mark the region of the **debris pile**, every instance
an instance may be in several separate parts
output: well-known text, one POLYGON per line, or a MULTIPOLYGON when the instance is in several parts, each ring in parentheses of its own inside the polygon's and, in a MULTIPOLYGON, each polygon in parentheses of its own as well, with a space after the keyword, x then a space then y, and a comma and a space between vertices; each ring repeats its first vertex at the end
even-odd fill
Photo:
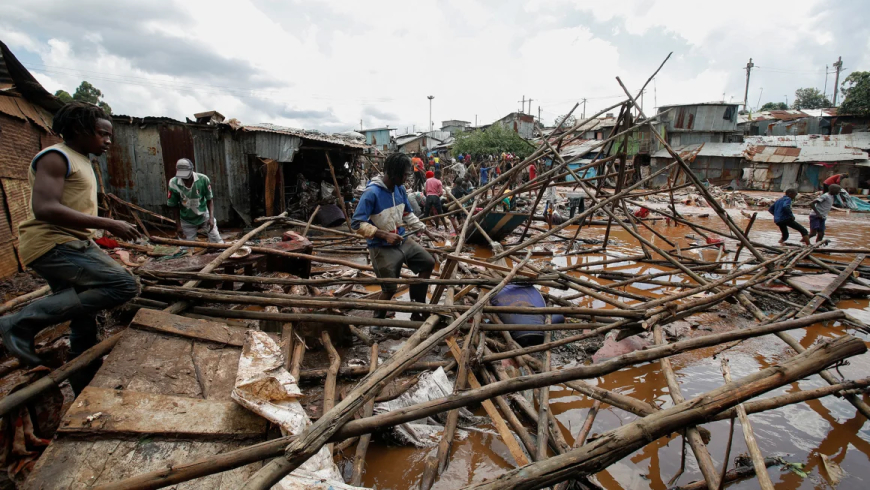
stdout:
MULTIPOLYGON (((592 168, 600 175, 632 130, 651 121, 623 85, 627 99, 604 111, 620 108, 620 116, 609 137, 600 141, 601 157, 573 170, 556 148, 575 131, 564 132, 555 143, 544 141, 531 155, 485 185, 454 201, 459 205, 438 217, 458 217, 463 225, 454 239, 420 241, 439 264, 431 279, 404 272, 397 278, 379 278, 366 260, 365 241, 342 223, 332 229, 285 214, 258 219, 259 226, 230 244, 188 242, 151 235, 149 244, 117 244, 132 257, 122 257, 142 280, 142 295, 129 305, 137 312, 130 328, 118 336, 153 334, 199 339, 184 347, 193 353, 204 338, 215 349, 236 348, 220 357, 234 366, 232 400, 281 429, 210 455, 147 462, 120 477, 95 481, 98 488, 155 488, 244 469, 244 488, 360 487, 372 433, 386 434, 392 441, 429 449, 422 477, 407 486, 430 489, 450 464, 453 443, 487 423, 506 448, 516 469, 466 488, 595 488, 593 475, 658 439, 678 433, 693 452, 703 481, 682 488, 719 488, 725 482, 756 476, 766 489, 767 466, 786 464, 761 454, 749 423, 752 414, 829 395, 842 396, 867 418, 870 408, 861 397, 870 379, 843 380, 826 370, 867 351, 864 340, 848 334, 806 347, 788 331, 823 323, 866 333, 870 328, 861 319, 835 307, 835 295, 870 295, 870 267, 863 264, 867 251, 824 248, 825 242, 800 248, 771 246, 751 238, 752 224, 739 228, 723 207, 744 208, 754 203, 741 193, 705 186, 690 170, 686 160, 663 141, 674 162, 647 176, 628 183, 625 165, 614 175, 583 178, 576 174, 592 168), (669 357, 685 352, 714 347, 722 357, 741 341, 773 334, 797 353, 746 376, 733 378, 725 361, 721 386, 692 397, 684 394, 669 357), (667 381, 672 404, 665 409, 590 382, 625 368, 656 362, 667 381), (750 458, 716 467, 706 445, 702 423, 737 417, 741 419, 750 458), (596 402, 582 427, 569 442, 550 408, 549 386, 562 385, 596 402), (601 403, 638 417, 614 429, 590 436, 601 403), (559 207, 559 222, 548 215, 545 193, 568 174, 575 180, 560 186, 556 199, 562 202, 581 192, 585 205, 559 207), (817 373, 831 386, 762 398, 765 393, 817 373), (679 213, 676 204, 705 207, 722 221, 718 229, 679 213), (694 241, 688 249, 660 232, 657 223, 684 227, 694 241), (543 158, 554 162, 533 180, 519 184, 512 178, 543 158), (709 332, 700 318, 704 315, 727 315, 732 328, 709 332), (612 270, 608 265, 654 264, 664 272, 640 273, 612 270), (404 301, 404 290, 420 284, 428 286, 427 302, 404 301), (391 301, 378 300, 379 292, 367 288, 396 283, 400 293, 391 301), (616 229, 630 237, 633 255, 614 251, 616 229), (508 198, 525 195, 529 202, 512 213, 498 211, 508 198), (673 185, 650 192, 644 185, 663 173, 673 185), (256 241, 260 235, 283 226, 282 241, 256 241), (668 294, 656 298, 641 293, 644 286, 667 287, 668 294), (201 250, 205 253, 158 260, 178 250, 201 250), (344 472, 335 459, 354 446, 344 472), (474 240, 490 249, 482 257, 469 243, 474 240), (242 327, 238 321, 257 321, 259 332, 242 327), (826 258, 832 253, 853 255, 848 261, 826 258), (603 188, 604 176, 616 181, 613 191, 603 188), (511 214, 519 215, 519 223, 506 231, 511 214), (467 409, 479 406, 485 415, 477 418, 467 409), (642 118, 634 122, 628 116, 635 108, 642 118), (715 256, 692 253, 706 248, 715 256), (234 256, 245 245, 251 253, 234 256), (395 318, 375 314, 395 311, 395 318), (652 201, 669 206, 646 207, 652 201)), ((31 385, 0 400, 0 414, 9 416, 64 377, 48 375, 51 382, 31 385)), ((195 361, 190 389, 207 403, 213 378, 227 375, 225 371, 200 372, 195 361)), ((107 353, 118 341, 114 336, 86 353, 92 360, 107 353)), ((154 213, 144 217, 153 229, 174 224, 154 213)), ((142 210, 111 196, 137 222, 142 210)), ((93 427, 76 429, 96 437, 110 437, 93 427)), ((118 393, 134 391, 136 385, 117 382, 118 393)), ((121 356, 120 345, 106 361, 110 366, 121 356)), ((110 411, 102 410, 100 419, 114 420, 110 411)), ((69 444, 66 434, 51 445, 69 444)), ((576 131, 597 116, 576 123, 576 131)), ((240 407, 220 405, 227 414, 240 407)), ((79 365, 60 368, 67 375, 79 365)))

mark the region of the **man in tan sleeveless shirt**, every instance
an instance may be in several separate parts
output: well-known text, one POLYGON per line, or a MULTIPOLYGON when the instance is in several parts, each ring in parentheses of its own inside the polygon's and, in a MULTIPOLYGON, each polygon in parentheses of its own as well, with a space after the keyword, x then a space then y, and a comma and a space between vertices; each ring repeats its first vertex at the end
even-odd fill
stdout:
MULTIPOLYGON (((102 109, 90 104, 72 102, 61 108, 53 118, 52 130, 63 137, 64 142, 45 149, 35 156, 29 168, 29 180, 32 187, 31 209, 27 220, 19 224, 20 254, 23 262, 46 280, 53 294, 0 319, 0 331, 4 345, 9 352, 28 364, 37 365, 42 362, 34 351, 33 338, 43 328, 70 320, 70 356, 75 357, 97 343, 96 313, 124 303, 138 295, 138 286, 132 275, 97 247, 91 239, 94 229, 103 229, 124 240, 136 239, 140 234, 127 222, 98 217, 97 212, 97 183, 88 155, 101 155, 109 148, 113 132, 110 118, 102 109)), ((74 389, 80 390, 89 380, 71 379, 74 389)))

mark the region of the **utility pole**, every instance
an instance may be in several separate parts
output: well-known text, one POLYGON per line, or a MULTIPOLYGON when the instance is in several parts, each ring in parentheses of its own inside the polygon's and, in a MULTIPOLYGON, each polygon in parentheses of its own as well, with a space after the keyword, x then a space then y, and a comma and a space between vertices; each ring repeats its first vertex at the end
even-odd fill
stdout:
POLYGON ((528 105, 529 109, 528 110, 528 114, 532 115, 531 106, 532 108, 532 103, 533 99, 529 98, 528 101, 528 105))
POLYGON ((478 123, 478 116, 479 115, 475 114, 475 127, 477 127, 478 123))
POLYGON ((521 106, 520 113, 523 113, 525 109, 525 96, 523 96, 522 100, 517 102, 521 102, 521 106))
POLYGON ((748 96, 748 90, 750 78, 751 69, 755 66, 753 62, 751 57, 745 68, 746 70, 746 82, 744 100, 743 105, 745 110, 747 110, 748 96))
POLYGON ((583 98, 581 102, 582 102, 583 106, 582 115, 582 119, 586 120, 585 119, 585 112, 587 99, 585 98, 583 98))
POLYGON ((838 61, 833 64, 833 66, 836 70, 833 98, 833 104, 836 108, 837 104, 838 88, 838 84, 840 72, 842 68, 842 56, 838 57, 838 61))
POLYGON ((431 133, 433 129, 432 126, 433 122, 432 121, 432 101, 434 98, 434 96, 430 95, 426 97, 428 98, 430 103, 429 122, 429 132, 431 133))
POLYGON ((541 124, 541 108, 542 107, 538 106, 538 123, 541 124))
POLYGON ((360 128, 362 132, 363 126, 363 121, 361 118, 360 123, 360 128))
POLYGON ((826 91, 828 76, 829 72, 828 71, 828 65, 826 65, 825 68, 825 82, 824 87, 823 94, 826 98, 826 91))

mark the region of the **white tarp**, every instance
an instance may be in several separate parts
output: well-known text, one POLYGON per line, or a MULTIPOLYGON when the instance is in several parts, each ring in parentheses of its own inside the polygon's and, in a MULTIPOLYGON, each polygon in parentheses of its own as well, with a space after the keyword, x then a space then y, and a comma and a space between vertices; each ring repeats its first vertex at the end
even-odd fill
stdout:
MULTIPOLYGON (((443 369, 439 367, 436 371, 423 373, 415 386, 394 400, 378 403, 374 407, 374 414, 389 412, 413 405, 449 396, 453 393, 453 384, 448 378, 443 369)), ((396 426, 391 429, 392 433, 399 441, 419 447, 432 447, 438 445, 443 431, 443 426, 428 418, 396 426)), ((461 440, 467 437, 467 432, 457 429, 455 436, 455 440, 461 440)), ((462 408, 460 414, 464 418, 474 420, 475 417, 462 408)))
MULTIPOLYGON (((294 378, 284 367, 284 358, 277 343, 264 332, 248 330, 240 359, 236 381, 232 396, 236 402, 279 426, 285 436, 299 434, 312 423, 297 399, 302 395, 294 378)), ((281 490, 292 490, 310 488, 332 488, 344 490, 359 488, 345 485, 341 474, 328 449, 325 446, 297 469, 271 488, 281 490)))

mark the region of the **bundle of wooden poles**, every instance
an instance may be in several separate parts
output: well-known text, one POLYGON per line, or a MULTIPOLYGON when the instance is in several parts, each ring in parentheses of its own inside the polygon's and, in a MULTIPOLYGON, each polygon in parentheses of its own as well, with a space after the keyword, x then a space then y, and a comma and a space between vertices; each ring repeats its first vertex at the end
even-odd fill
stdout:
MULTIPOLYGON (((618 78, 627 98, 570 128, 559 128, 543 139, 527 159, 456 202, 467 205, 445 214, 464 218, 463 228, 452 247, 428 247, 439 262, 437 273, 425 280, 406 273, 395 279, 376 278, 365 261, 344 260, 340 255, 366 255, 363 241, 350 230, 330 229, 280 216, 263 218, 260 225, 231 244, 210 244, 153 238, 157 242, 223 249, 222 253, 199 272, 142 272, 143 294, 136 306, 211 318, 274 321, 285 325, 287 367, 298 380, 325 384, 324 406, 321 416, 301 435, 277 439, 98 487, 104 489, 161 488, 271 458, 243 487, 247 489, 268 489, 325 445, 356 446, 351 484, 359 485, 372 432, 441 413, 448 416, 438 449, 428 461, 419 488, 429 489, 449 464, 460 408, 481 403, 517 466, 498 478, 468 488, 594 488, 588 477, 655 440, 678 432, 686 439, 697 461, 704 480, 686 488, 720 489, 725 482, 757 475, 762 488, 772 488, 766 469, 769 465, 755 443, 748 415, 830 395, 843 396, 867 417, 870 411, 859 395, 870 379, 842 381, 825 369, 867 350, 863 341, 848 334, 806 349, 787 331, 835 321, 847 328, 868 328, 836 307, 831 298, 846 281, 862 283, 870 268, 863 265, 863 251, 771 247, 750 239, 751 226, 740 228, 689 168, 693 155, 679 155, 653 130, 674 161, 650 176, 628 183, 625 163, 610 175, 602 175, 604 166, 618 158, 624 163, 629 134, 652 122, 618 78), (546 231, 529 234, 530 222, 511 245, 492 243, 492 257, 480 260, 463 254, 466 233, 474 229, 487 236, 479 221, 505 197, 535 191, 534 211, 547 187, 570 175, 592 202, 584 211, 546 231), (723 386, 691 399, 685 399, 668 357, 691 350, 721 346, 764 335, 776 335, 796 353, 768 369, 732 381, 726 365, 723 386), (272 225, 314 232, 311 255, 253 247, 254 252, 303 259, 352 274, 306 278, 253 276, 214 273, 233 252, 272 225), (327 368, 302 369, 306 344, 291 340, 294 321, 344 325, 372 349, 370 366, 344 366, 327 333, 322 339, 331 360, 327 368), (737 250, 708 261, 683 251, 627 207, 642 205, 637 199, 654 192, 670 196, 670 208, 651 212, 687 226, 701 236, 736 240, 737 250), (667 381, 673 405, 666 410, 586 382, 624 368, 658 361, 667 381), (614 330, 620 338, 650 332, 656 345, 589 365, 557 369, 550 356, 554 348, 605 335, 614 330), (454 373, 453 395, 378 415, 372 415, 373 401, 394 398, 413 384, 394 382, 408 373, 439 367, 454 373), (737 418, 741 420, 754 471, 715 465, 698 429, 704 422, 737 418), (666 343, 662 328, 678 320, 719 307, 730 300, 755 322, 753 326, 666 343), (640 243, 640 253, 558 267, 533 261, 532 247, 554 238, 567 241, 569 254, 607 253, 614 224, 640 243), (561 384, 596 401, 584 425, 572 442, 565 440, 549 407, 549 387, 561 384), (593 162, 572 170, 560 150, 579 137, 588 121, 619 106, 620 114, 610 136, 600 142, 593 162), (678 212, 673 195, 688 185, 701 195, 723 223, 720 229, 695 223, 678 212), (491 301, 509 283, 550 288, 545 307, 492 306, 491 301), (384 285, 430 285, 430 302, 382 301, 356 287, 384 285), (598 408, 607 405, 632 413, 638 419, 587 442, 598 408), (409 334, 399 350, 378 365, 379 348, 365 326, 405 328, 409 334), (581 227, 600 214, 607 218, 601 247, 574 249, 581 227), (756 400, 759 395, 817 373, 831 386, 756 400), (837 275, 825 290, 813 294, 793 279, 807 268, 837 275), (567 316, 565 324, 503 324, 498 313, 567 316), (530 165, 548 157, 554 165, 527 183, 509 188, 512 179, 530 165), (521 348, 509 334, 516 330, 544 330, 543 344, 521 348), (643 275, 620 273, 605 266, 622 263, 652 263, 662 271, 643 275), (383 319, 348 311, 424 313, 426 321, 383 319), (626 289, 645 284, 674 288, 669 295, 654 300, 626 289), (218 290, 200 287, 203 282, 250 283, 254 291, 218 290), (807 298, 804 304, 762 286, 783 283, 807 298), (426 363, 420 359, 445 345, 452 359, 426 363), (506 358, 515 361, 528 374, 512 378, 501 365, 506 358), (270 312, 198 305, 202 303, 272 307, 270 312), (665 173, 669 184, 652 192, 640 188, 665 173), (603 308, 581 307, 572 300, 589 297, 608 305, 603 308), (340 376, 352 387, 339 401, 335 395, 340 376), (846 262, 818 256, 837 252, 855 255, 846 262), (766 312, 758 305, 760 296, 776 305, 775 312, 766 312), (536 406, 518 393, 531 389, 537 392, 536 406), (671 246, 665 250, 646 237, 650 233, 671 246), (600 177, 582 179, 579 174, 594 167, 600 177), (616 180, 613 191, 603 188, 605 178, 616 180), (286 292, 264 291, 275 284, 286 292), (553 335, 558 330, 572 330, 567 336, 553 335), (553 289, 572 291, 557 296, 553 289), (339 287, 326 295, 322 288, 339 287)), ((116 340, 113 336, 47 378, 44 384, 61 382, 71 371, 108 351, 116 340)), ((38 388, 22 390, 0 401, 0 415, 27 400, 38 388)), ((146 210, 125 206, 133 218, 146 210)), ((150 213, 149 222, 160 224, 166 219, 150 213)))

